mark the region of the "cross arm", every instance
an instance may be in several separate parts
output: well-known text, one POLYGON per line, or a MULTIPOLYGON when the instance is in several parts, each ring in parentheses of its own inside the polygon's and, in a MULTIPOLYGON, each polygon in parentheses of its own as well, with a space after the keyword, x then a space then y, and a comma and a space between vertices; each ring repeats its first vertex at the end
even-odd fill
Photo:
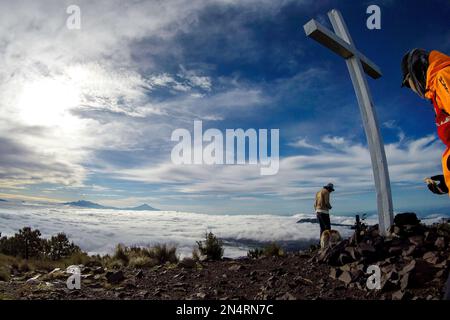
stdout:
POLYGON ((321 44, 345 59, 347 59, 353 56, 357 56, 361 61, 364 71, 370 76, 375 79, 381 77, 382 73, 378 66, 371 61, 356 49, 355 47, 348 43, 319 23, 313 19, 304 25, 304 29, 307 36, 312 38, 321 44))

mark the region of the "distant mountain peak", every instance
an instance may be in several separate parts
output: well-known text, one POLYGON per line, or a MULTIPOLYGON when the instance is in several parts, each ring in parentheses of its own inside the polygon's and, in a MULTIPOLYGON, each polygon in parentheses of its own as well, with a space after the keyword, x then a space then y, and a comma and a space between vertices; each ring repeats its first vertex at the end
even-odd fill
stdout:
POLYGON ((77 200, 79 201, 69 202, 63 203, 63 205, 67 205, 75 207, 87 208, 96 209, 105 209, 122 210, 143 211, 147 210, 150 211, 158 211, 159 209, 154 208, 147 204, 143 204, 135 207, 125 208, 121 208, 106 206, 100 205, 100 204, 85 200, 77 200))
POLYGON ((135 211, 143 210, 156 211, 160 209, 157 209, 150 206, 147 204, 142 204, 142 205, 130 208, 125 209, 128 210, 137 210, 135 211))
POLYGON ((65 205, 68 205, 73 206, 87 208, 105 209, 109 207, 106 207, 101 205, 90 201, 82 200, 78 200, 78 201, 62 203, 65 205))

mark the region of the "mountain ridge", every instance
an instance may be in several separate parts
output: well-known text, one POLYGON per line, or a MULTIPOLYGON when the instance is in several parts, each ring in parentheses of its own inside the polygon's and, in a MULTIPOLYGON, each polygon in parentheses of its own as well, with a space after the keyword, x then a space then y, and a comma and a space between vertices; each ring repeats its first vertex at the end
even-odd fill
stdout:
POLYGON ((135 207, 129 207, 121 208, 110 206, 104 206, 97 203, 85 200, 79 200, 77 201, 61 203, 64 205, 68 205, 74 207, 86 208, 97 209, 102 209, 121 210, 142 211, 159 211, 159 209, 151 207, 151 206, 147 204, 143 204, 135 207))

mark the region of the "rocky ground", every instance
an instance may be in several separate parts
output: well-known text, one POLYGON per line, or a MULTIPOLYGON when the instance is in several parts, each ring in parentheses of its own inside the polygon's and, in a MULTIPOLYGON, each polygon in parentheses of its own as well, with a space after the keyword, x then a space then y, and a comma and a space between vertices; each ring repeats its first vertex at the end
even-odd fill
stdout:
POLYGON ((389 237, 383 238, 379 236, 377 227, 361 227, 351 239, 346 239, 325 249, 288 254, 282 257, 263 257, 256 259, 244 259, 215 261, 195 261, 187 257, 177 264, 168 264, 147 269, 138 269, 126 267, 109 270, 99 265, 91 265, 81 266, 81 290, 68 290, 66 284, 69 274, 64 270, 56 269, 50 272, 36 270, 25 273, 16 272, 8 282, 0 282, 0 299, 257 299, 412 299, 442 299, 450 265, 450 260, 448 244, 450 237, 450 225, 446 223, 429 226, 408 222, 411 224, 397 223, 389 237), (369 290, 366 285, 368 276, 367 268, 372 265, 378 266, 382 272, 379 290, 369 290))
POLYGON ((312 262, 310 254, 291 254, 285 257, 216 261, 196 263, 190 259, 185 259, 178 265, 170 265, 160 266, 147 270, 128 269, 108 271, 100 267, 82 267, 81 290, 69 290, 66 286, 66 280, 69 275, 60 270, 39 275, 34 273, 12 278, 10 282, 0 282, 0 291, 3 298, 34 299, 361 299, 374 298, 373 293, 353 288, 349 288, 341 281, 329 277, 329 266, 312 262))

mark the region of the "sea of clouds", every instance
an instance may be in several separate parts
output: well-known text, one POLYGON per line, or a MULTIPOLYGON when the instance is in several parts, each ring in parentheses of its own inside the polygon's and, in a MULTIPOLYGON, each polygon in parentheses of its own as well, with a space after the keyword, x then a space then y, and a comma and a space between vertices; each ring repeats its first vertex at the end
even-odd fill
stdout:
MULTIPOLYGON (((177 245, 179 254, 183 256, 189 256, 197 241, 203 239, 206 231, 211 231, 220 238, 225 240, 225 256, 230 257, 245 256, 250 247, 274 241, 287 244, 291 247, 306 248, 309 244, 318 242, 319 234, 319 224, 305 223, 297 223, 298 219, 313 218, 314 214, 297 214, 289 216, 271 215, 266 214, 256 215, 214 215, 174 211, 137 211, 73 208, 62 205, 43 205, 20 203, 0 203, 0 232, 4 235, 10 236, 25 226, 39 229, 44 237, 49 237, 60 232, 65 232, 72 241, 90 254, 105 254, 113 252, 115 246, 119 243, 127 245, 149 245, 161 243, 167 243, 177 245)), ((354 221, 354 216, 332 216, 332 223, 352 225, 354 221)), ((352 231, 349 227, 335 226, 344 237, 350 236, 352 231)), ((442 216, 432 215, 426 218, 424 222, 432 222, 440 220, 442 216)), ((365 220, 370 224, 376 224, 376 217, 372 216, 365 220)))

